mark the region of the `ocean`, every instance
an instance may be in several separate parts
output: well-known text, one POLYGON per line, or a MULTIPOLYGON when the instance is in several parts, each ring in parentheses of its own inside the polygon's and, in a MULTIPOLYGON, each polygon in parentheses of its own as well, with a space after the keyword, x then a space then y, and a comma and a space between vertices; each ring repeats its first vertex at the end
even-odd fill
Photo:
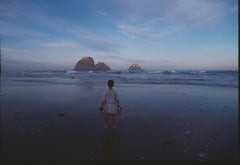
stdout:
POLYGON ((214 71, 192 70, 153 70, 133 71, 125 70, 99 71, 82 71, 64 70, 60 71, 46 70, 39 71, 29 70, 22 71, 18 70, 19 71, 3 71, 2 76, 2 80, 8 84, 17 85, 20 83, 29 83, 37 85, 38 84, 77 84, 82 83, 101 84, 99 85, 105 84, 108 79, 113 79, 116 83, 121 84, 159 84, 182 85, 191 85, 206 86, 227 87, 238 88, 238 71, 214 71))

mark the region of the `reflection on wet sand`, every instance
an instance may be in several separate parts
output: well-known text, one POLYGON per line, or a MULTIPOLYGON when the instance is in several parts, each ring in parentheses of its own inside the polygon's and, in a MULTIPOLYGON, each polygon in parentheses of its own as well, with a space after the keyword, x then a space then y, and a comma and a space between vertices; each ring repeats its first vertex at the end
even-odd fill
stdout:
POLYGON ((103 147, 103 150, 102 151, 104 160, 114 160, 119 159, 120 147, 120 140, 116 135, 116 129, 108 130, 110 129, 105 129, 105 135, 104 139, 100 141, 100 143, 103 147))
POLYGON ((79 79, 77 85, 77 86, 81 88, 81 90, 84 90, 85 92, 89 92, 93 91, 94 87, 94 85, 92 84, 94 84, 92 80, 83 80, 79 79))

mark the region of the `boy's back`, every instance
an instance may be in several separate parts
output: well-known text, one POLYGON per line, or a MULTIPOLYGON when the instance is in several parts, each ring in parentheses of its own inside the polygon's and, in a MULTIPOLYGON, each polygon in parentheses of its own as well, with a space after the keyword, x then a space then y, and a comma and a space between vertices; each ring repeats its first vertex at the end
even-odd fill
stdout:
POLYGON ((118 93, 114 90, 112 88, 111 90, 107 90, 104 95, 102 99, 103 102, 104 100, 106 104, 113 103, 114 104, 118 103, 116 102, 119 101, 118 93))

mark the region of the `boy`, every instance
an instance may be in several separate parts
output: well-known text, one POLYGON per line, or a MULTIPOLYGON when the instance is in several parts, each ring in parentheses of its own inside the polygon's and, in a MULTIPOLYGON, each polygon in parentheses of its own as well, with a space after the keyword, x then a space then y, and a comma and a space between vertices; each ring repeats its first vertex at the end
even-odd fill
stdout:
POLYGON ((108 128, 108 123, 110 115, 111 115, 112 119, 113 128, 116 128, 115 114, 118 106, 118 110, 122 110, 121 109, 119 101, 118 93, 114 90, 112 89, 114 85, 114 81, 112 80, 108 80, 108 89, 105 93, 102 98, 100 110, 103 109, 105 110, 105 115, 106 113, 105 120, 105 128, 108 128))

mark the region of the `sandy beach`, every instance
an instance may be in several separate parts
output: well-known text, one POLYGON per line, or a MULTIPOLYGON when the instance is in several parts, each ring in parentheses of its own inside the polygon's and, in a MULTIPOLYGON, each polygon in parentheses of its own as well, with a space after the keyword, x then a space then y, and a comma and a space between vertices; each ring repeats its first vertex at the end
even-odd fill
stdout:
POLYGON ((104 128, 104 115, 99 112, 98 108, 100 104, 101 97, 106 88, 105 84, 95 84, 88 81, 74 84, 39 84, 24 81, 14 85, 3 83, 2 88, 4 95, 1 95, 1 160, 4 161, 14 160, 18 161, 23 160, 52 160, 59 161, 64 160, 68 161, 89 160, 106 160, 110 159, 119 160, 238 160, 238 95, 237 88, 184 85, 140 84, 120 84, 116 82, 115 88, 118 92, 123 110, 122 115, 117 117, 117 126, 116 130, 111 128, 107 129, 104 128))

